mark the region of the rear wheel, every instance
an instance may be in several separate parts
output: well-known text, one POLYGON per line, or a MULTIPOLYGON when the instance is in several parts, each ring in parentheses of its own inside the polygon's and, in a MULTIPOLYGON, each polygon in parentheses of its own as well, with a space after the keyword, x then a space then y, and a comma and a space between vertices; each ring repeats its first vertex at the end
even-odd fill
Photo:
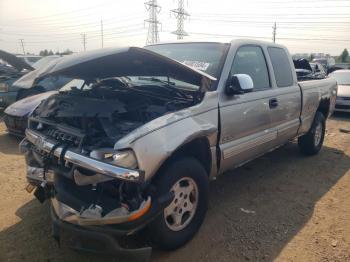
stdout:
POLYGON ((155 183, 158 195, 164 194, 170 191, 174 193, 174 199, 164 210, 157 219, 152 222, 149 228, 152 241, 159 248, 168 250, 175 249, 183 245, 193 237, 203 222, 208 206, 208 177, 206 172, 202 165, 195 159, 191 158, 185 158, 174 161, 163 170, 155 183))
POLYGON ((308 133, 298 138, 298 142, 301 152, 307 155, 313 155, 318 153, 322 147, 324 139, 325 131, 325 119, 322 113, 318 112, 317 111, 312 125, 308 133))

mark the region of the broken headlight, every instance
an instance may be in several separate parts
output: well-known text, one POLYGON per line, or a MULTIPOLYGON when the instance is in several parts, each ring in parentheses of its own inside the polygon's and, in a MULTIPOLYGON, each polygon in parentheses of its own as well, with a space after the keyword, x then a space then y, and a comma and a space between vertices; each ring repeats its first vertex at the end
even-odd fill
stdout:
POLYGON ((131 150, 125 150, 123 151, 119 151, 115 152, 112 156, 112 163, 118 166, 124 167, 126 168, 130 168, 134 169, 137 168, 137 162, 136 157, 133 151, 131 150))
POLYGON ((105 148, 101 149, 95 150, 90 153, 90 157, 101 160, 103 160, 112 164, 126 168, 130 168, 134 169, 137 168, 137 162, 136 157, 133 151, 129 149, 127 150, 117 151, 113 149, 109 148, 105 148))

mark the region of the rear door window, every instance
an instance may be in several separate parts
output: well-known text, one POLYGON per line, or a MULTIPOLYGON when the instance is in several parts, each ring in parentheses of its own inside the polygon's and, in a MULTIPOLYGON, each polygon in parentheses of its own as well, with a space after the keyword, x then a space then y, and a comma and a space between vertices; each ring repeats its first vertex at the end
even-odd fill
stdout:
POLYGON ((249 75, 252 79, 254 84, 254 90, 261 90, 265 89, 270 88, 270 84, 268 71, 266 61, 263 52, 261 48, 257 46, 252 46, 243 46, 239 48, 235 56, 232 67, 231 72, 232 75, 239 74, 245 74, 249 75))
POLYGON ((292 68, 291 68, 289 59, 287 54, 283 48, 273 47, 269 47, 268 50, 269 55, 271 59, 272 64, 275 75, 276 83, 278 87, 284 87, 291 86, 293 85, 293 81, 292 68))

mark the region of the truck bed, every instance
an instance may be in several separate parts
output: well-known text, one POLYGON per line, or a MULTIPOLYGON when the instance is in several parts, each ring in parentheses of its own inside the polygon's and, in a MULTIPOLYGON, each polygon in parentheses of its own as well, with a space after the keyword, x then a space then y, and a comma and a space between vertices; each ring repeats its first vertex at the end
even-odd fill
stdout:
POLYGON ((337 84, 334 79, 326 78, 328 79, 314 80, 310 80, 306 81, 298 82, 302 95, 302 107, 300 119, 301 119, 301 125, 299 129, 298 134, 299 135, 305 134, 310 128, 316 112, 318 108, 324 106, 326 117, 333 112, 335 104, 337 89, 337 84))

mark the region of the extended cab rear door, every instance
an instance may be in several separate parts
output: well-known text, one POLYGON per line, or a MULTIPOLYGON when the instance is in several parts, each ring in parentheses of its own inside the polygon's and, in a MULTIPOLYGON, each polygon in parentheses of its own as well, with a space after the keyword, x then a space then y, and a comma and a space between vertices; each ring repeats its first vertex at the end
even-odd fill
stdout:
POLYGON ((287 50, 284 48, 277 46, 267 46, 268 58, 270 61, 272 74, 271 74, 274 97, 272 98, 275 102, 274 107, 271 108, 271 122, 274 129, 277 130, 278 136, 274 143, 276 146, 286 142, 290 139, 296 136, 300 123, 301 101, 301 91, 295 75, 293 62, 287 50))

